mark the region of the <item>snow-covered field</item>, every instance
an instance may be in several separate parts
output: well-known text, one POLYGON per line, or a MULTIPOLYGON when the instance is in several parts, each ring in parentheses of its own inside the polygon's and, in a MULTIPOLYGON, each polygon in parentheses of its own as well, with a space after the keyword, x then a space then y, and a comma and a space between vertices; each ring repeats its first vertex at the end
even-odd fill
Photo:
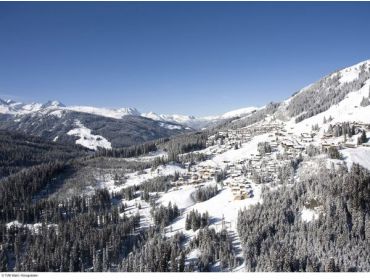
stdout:
POLYGON ((159 158, 164 157, 162 158, 167 158, 168 155, 167 152, 158 150, 160 151, 151 152, 145 155, 144 155, 137 157, 127 158, 124 160, 129 161, 140 161, 144 162, 147 161, 151 161, 155 159, 155 158, 159 158))
POLYGON ((244 143, 242 145, 239 149, 232 149, 228 150, 224 153, 218 154, 210 160, 204 161, 201 165, 217 167, 223 168, 230 163, 234 163, 240 160, 244 160, 250 158, 251 158, 252 154, 257 154, 257 147, 259 142, 267 141, 269 134, 262 134, 254 137, 250 142, 244 143))
POLYGON ((106 174, 102 177, 98 178, 99 184, 98 188, 103 188, 107 189, 112 192, 117 192, 123 189, 144 183, 144 182, 155 178, 161 176, 168 176, 173 175, 177 173, 181 174, 187 171, 185 169, 173 164, 166 164, 168 165, 163 165, 154 170, 146 169, 140 172, 138 171, 126 174, 126 180, 124 184, 116 185, 113 178, 113 174, 106 174))
POLYGON ((178 231, 184 231, 188 236, 192 236, 197 233, 191 230, 187 231, 185 229, 185 219, 187 214, 193 210, 196 210, 200 213, 208 212, 210 216, 211 227, 213 227, 218 231, 222 229, 222 220, 229 230, 237 231, 236 230, 238 212, 243 209, 262 202, 261 197, 261 191, 259 187, 254 188, 254 197, 242 200, 235 200, 230 189, 231 188, 224 188, 215 196, 203 202, 197 202, 192 198, 192 194, 197 190, 192 186, 185 186, 177 190, 173 189, 163 195, 159 200, 161 204, 166 205, 170 202, 176 204, 184 213, 172 224, 168 227, 173 231, 168 234, 171 235, 178 231))
POLYGON ((359 164, 362 166, 370 170, 370 147, 358 147, 356 148, 351 148, 345 149, 340 151, 343 156, 345 161, 347 164, 348 168, 350 168, 354 162, 355 163, 359 164))
POLYGON ((160 126, 171 130, 180 130, 182 127, 178 125, 164 123, 160 123, 160 126))
POLYGON ((103 136, 91 134, 91 129, 86 128, 81 122, 77 120, 74 124, 78 127, 76 128, 71 130, 66 134, 70 135, 75 136, 80 138, 76 140, 76 144, 79 144, 85 147, 90 149, 95 150, 99 147, 107 149, 111 149, 112 147, 110 142, 105 138, 103 136))

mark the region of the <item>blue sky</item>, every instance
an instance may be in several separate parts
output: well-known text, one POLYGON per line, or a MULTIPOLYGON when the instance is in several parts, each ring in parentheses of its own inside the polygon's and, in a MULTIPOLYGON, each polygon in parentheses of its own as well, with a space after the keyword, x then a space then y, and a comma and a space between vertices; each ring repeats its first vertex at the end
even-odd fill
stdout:
POLYGON ((263 105, 268 102, 282 100, 306 85, 335 70, 370 58, 370 3, 270 3, 266 2, 256 3, 241 2, 227 3, 194 2, 180 3, 88 3, 84 2, 74 3, 8 3, 0 2, 0 97, 26 101, 60 100, 67 105, 87 105, 116 108, 121 107, 135 107, 144 112, 192 114, 198 116, 221 113, 242 107, 263 105))

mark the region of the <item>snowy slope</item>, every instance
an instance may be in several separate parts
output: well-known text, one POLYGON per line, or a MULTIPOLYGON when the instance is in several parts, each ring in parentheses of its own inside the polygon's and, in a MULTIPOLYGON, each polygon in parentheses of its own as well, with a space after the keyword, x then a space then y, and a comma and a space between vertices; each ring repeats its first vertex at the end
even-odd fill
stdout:
POLYGON ((22 103, 11 100, 3 101, 5 100, 0 99, 0 114, 26 114, 36 112, 42 109, 43 104, 37 103, 24 104, 22 103))
MULTIPOLYGON (((349 67, 348 67, 337 72, 340 76, 340 83, 348 83, 354 81, 354 80, 359 78, 359 75, 361 71, 361 68, 369 69, 370 67, 370 60, 366 60, 349 67)), ((335 72, 332 76, 336 74, 335 72)))
POLYGON ((140 114, 143 116, 154 120, 172 122, 188 126, 192 128, 197 129, 203 128, 227 119, 249 115, 249 114, 258 109, 259 108, 253 107, 247 107, 228 112, 221 115, 199 117, 184 115, 174 114, 170 115, 162 114, 157 114, 153 112, 146 113, 140 114))
POLYGON ((245 107, 247 108, 243 108, 231 111, 228 112, 223 114, 220 118, 223 119, 238 117, 241 117, 249 114, 256 110, 260 109, 256 107, 245 107))
POLYGON ((304 120, 296 124, 293 117, 287 124, 289 128, 292 127, 294 132, 298 134, 302 132, 306 132, 310 131, 313 125, 317 124, 323 129, 321 130, 327 129, 330 123, 345 122, 351 122, 353 121, 370 123, 370 106, 364 107, 360 106, 361 101, 365 97, 369 97, 370 91, 370 80, 367 80, 364 86, 360 90, 349 93, 344 100, 335 105, 334 105, 324 112, 318 114, 310 118, 304 120), (330 116, 334 119, 329 123, 323 124, 324 116, 327 120, 330 116))
POLYGON ((355 148, 352 148, 341 150, 341 154, 343 155, 344 159, 346 162, 348 167, 350 168, 354 162, 355 163, 359 164, 362 166, 370 170, 370 148, 368 147, 359 147, 355 148))
POLYGON ((75 124, 76 124, 77 128, 71 130, 66 134, 80 138, 76 140, 76 144, 79 144, 85 147, 93 150, 97 150, 99 148, 98 147, 107 149, 111 149, 112 147, 110 142, 105 138, 99 135, 94 135, 92 134, 90 129, 86 128, 80 121, 76 120, 75 124))
POLYGON ((124 116, 131 115, 135 116, 139 116, 140 114, 137 109, 133 108, 125 108, 115 109, 101 108, 86 106, 71 106, 66 108, 67 110, 71 110, 73 111, 86 113, 98 115, 117 119, 121 119, 124 116))

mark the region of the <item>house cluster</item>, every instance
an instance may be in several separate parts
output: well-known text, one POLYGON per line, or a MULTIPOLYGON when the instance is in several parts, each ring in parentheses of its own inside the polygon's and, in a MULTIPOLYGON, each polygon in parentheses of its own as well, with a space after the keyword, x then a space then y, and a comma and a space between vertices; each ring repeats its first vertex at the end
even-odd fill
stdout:
POLYGON ((206 143, 207 147, 213 146, 217 145, 220 148, 224 148, 225 150, 233 148, 236 145, 247 142, 251 140, 251 135, 249 131, 245 130, 229 130, 225 131, 221 131, 217 134, 210 136, 206 143))
POLYGON ((272 131, 279 131, 283 129, 284 124, 276 122, 272 122, 268 124, 264 124, 263 126, 255 126, 249 127, 247 128, 250 133, 254 135, 263 134, 268 133, 272 131))
POLYGON ((345 136, 337 137, 335 137, 334 133, 330 132, 326 132, 322 135, 321 140, 321 147, 324 151, 325 150, 329 149, 330 147, 334 147, 338 149, 349 148, 355 148, 359 146, 361 146, 370 147, 370 143, 368 142, 364 143, 360 143, 359 144, 358 139, 363 131, 368 132, 370 129, 370 124, 357 122, 353 122, 349 124, 354 127, 354 132, 355 134, 351 137, 350 138, 345 136))
POLYGON ((226 169, 227 178, 224 182, 226 186, 230 188, 232 193, 235 200, 240 200, 254 197, 253 190, 255 184, 264 183, 268 183, 273 181, 277 179, 277 174, 278 168, 282 163, 284 161, 278 161, 273 153, 267 153, 263 156, 257 152, 256 154, 252 154, 250 159, 244 160, 240 160, 234 163, 223 162, 227 164, 226 169), (257 173, 259 178, 257 181, 255 177, 257 173))
POLYGON ((309 143, 313 142, 315 134, 313 133, 301 133, 300 137, 300 141, 304 143, 309 143))
POLYGON ((262 134, 281 129, 283 125, 276 123, 273 123, 262 126, 258 126, 248 127, 237 129, 230 129, 223 131, 219 131, 217 134, 210 136, 207 142, 207 147, 217 145, 222 147, 223 145, 227 149, 233 148, 235 144, 239 144, 249 142, 252 136, 255 136, 259 134, 262 134))
POLYGON ((200 185, 215 178, 216 172, 220 171, 220 169, 207 166, 196 165, 189 168, 187 172, 180 174, 178 179, 174 182, 173 181, 174 186, 193 185, 200 185))
POLYGON ((254 196, 252 187, 250 183, 245 179, 241 179, 237 180, 234 180, 227 184, 228 187, 230 188, 234 198, 234 200, 242 200, 248 198, 253 198, 254 196))
POLYGON ((234 163, 226 160, 222 163, 226 164, 225 173, 226 171, 226 180, 223 181, 226 187, 230 188, 231 191, 235 200, 242 200, 247 198, 251 198, 254 196, 253 192, 252 185, 248 179, 246 174, 245 169, 246 160, 239 160, 234 163))
MULTIPOLYGON (((240 129, 220 131, 214 135, 210 136, 207 142, 208 153, 211 155, 221 154, 226 151, 237 147, 236 146, 250 141, 253 136, 268 133, 266 140, 271 149, 260 150, 252 155, 248 158, 235 161, 230 161, 224 160, 223 165, 225 166, 226 178, 223 182, 231 191, 235 200, 240 200, 254 197, 253 190, 256 184, 273 184, 278 181, 279 175, 279 171, 283 165, 295 158, 306 153, 306 147, 311 144, 314 144, 318 139, 316 132, 295 134, 286 130, 283 123, 272 123, 271 124, 262 126, 253 126, 240 129)), ((181 175, 176 185, 192 184, 199 185, 214 178, 217 171, 221 171, 211 167, 198 165, 190 168, 188 173, 181 175)), ((326 132, 319 142, 323 147, 327 148, 331 146, 342 147, 351 147, 358 144, 348 141, 341 143, 335 142, 332 134, 326 132)), ((370 129, 370 124, 354 123, 357 132, 370 129)), ((365 147, 369 143, 363 143, 365 147)))

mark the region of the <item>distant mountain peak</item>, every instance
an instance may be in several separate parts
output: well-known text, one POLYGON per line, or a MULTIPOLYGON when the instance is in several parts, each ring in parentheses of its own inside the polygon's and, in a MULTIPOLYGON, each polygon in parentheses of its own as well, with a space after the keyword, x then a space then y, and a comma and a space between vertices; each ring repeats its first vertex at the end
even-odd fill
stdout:
POLYGON ((140 116, 141 113, 135 108, 133 107, 126 107, 128 108, 123 108, 117 109, 117 111, 126 115, 129 115, 140 116))
POLYGON ((11 99, 7 99, 9 100, 6 100, 6 102, 8 105, 17 103, 17 102, 11 99))
POLYGON ((59 101, 55 100, 51 101, 49 101, 43 104, 42 107, 42 108, 46 108, 55 107, 53 108, 60 107, 67 107, 64 104, 59 101))

